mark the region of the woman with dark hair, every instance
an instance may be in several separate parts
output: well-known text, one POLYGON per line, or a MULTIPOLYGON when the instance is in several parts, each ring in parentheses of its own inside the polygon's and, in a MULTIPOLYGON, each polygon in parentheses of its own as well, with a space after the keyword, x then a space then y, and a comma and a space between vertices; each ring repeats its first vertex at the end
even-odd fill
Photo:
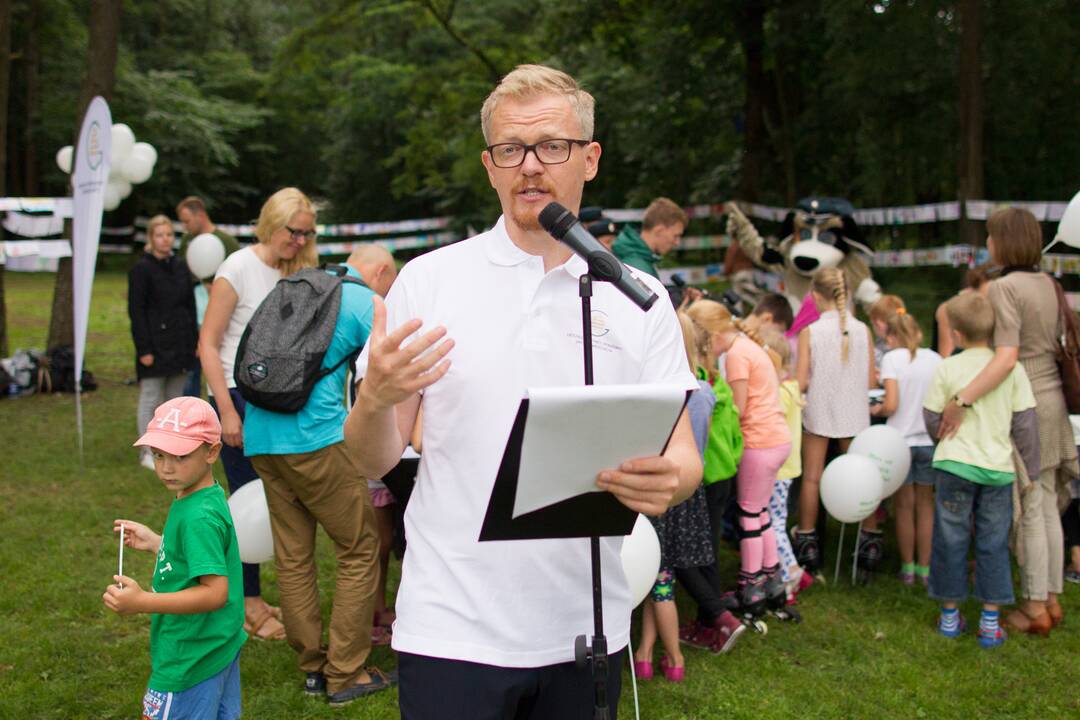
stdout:
MULTIPOLYGON (((144 434, 156 408, 166 401, 182 394, 188 372, 194 367, 198 332, 196 323, 194 297, 190 273, 184 260, 173 254, 174 233, 171 221, 164 215, 156 215, 148 221, 146 251, 140 256, 129 273, 128 308, 136 357, 136 370, 139 386, 137 417, 138 435, 144 434)), ((152 471, 154 467, 148 448, 142 448, 141 463, 152 471)))
POLYGON ((940 433, 942 437, 953 435, 964 419, 965 409, 999 385, 1019 361, 1027 374, 1036 398, 1040 449, 1040 472, 1038 478, 1029 478, 1019 462, 1013 496, 1019 498, 1020 515, 1014 518, 1023 604, 1006 618, 1006 625, 1017 631, 1045 635, 1064 618, 1058 598, 1063 588, 1063 540, 1058 499, 1068 497, 1067 484, 1078 476, 1077 451, 1063 396, 1061 375, 1057 364, 1062 328, 1054 280, 1040 271, 1043 237, 1038 222, 1028 210, 1008 208, 996 212, 987 220, 987 245, 992 261, 1003 268, 999 278, 989 283, 988 297, 995 311, 994 357, 980 373, 945 406, 940 433))

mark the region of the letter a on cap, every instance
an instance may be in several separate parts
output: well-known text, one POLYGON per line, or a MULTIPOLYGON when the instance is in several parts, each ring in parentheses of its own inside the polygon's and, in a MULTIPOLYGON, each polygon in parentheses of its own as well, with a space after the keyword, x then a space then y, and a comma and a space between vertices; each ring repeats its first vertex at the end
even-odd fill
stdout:
POLYGON ((186 427, 188 423, 180 423, 180 408, 171 408, 166 415, 158 420, 158 427, 162 428, 167 424, 172 424, 174 432, 180 432, 182 426, 186 427))

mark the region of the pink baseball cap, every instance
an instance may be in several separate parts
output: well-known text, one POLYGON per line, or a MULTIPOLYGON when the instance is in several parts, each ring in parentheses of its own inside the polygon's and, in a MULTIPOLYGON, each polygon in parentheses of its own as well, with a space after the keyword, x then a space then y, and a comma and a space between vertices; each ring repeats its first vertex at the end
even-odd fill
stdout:
POLYGON ((167 401, 158 407, 144 434, 135 442, 134 446, 147 446, 177 456, 182 456, 192 452, 204 443, 215 444, 221 441, 221 426, 216 414, 211 406, 200 398, 184 396, 167 401))

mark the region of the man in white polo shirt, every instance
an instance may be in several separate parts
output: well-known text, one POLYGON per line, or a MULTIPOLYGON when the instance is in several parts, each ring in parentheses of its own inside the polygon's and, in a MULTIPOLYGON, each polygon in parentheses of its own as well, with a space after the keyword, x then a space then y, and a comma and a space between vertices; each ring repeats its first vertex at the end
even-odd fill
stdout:
MULTIPOLYGON (((383 306, 377 299, 371 338, 358 364, 365 367, 356 403, 346 424, 346 438, 366 476, 381 477, 397 462, 423 405, 422 456, 417 482, 405 515, 407 542, 392 645, 399 652, 400 706, 404 720, 514 718, 592 718, 592 678, 573 664, 573 638, 592 631, 589 540, 477 541, 502 453, 520 401, 528 387, 583 384, 578 278, 587 265, 540 228, 538 213, 553 200, 577 213, 585 182, 596 176, 601 149, 592 139, 593 99, 566 74, 543 66, 520 66, 502 80, 486 101, 480 115, 488 144, 481 157, 504 212, 492 230, 407 263, 383 306)), ((675 383, 692 390, 698 386, 688 369, 680 330, 670 303, 658 302, 644 313, 607 283, 594 286, 594 359, 596 383, 675 383)), ((664 456, 632 459, 599 475, 597 485, 634 510, 655 515, 688 497, 700 481, 701 462, 684 412, 664 456)), ((617 707, 621 662, 628 640, 631 606, 619 558, 622 538, 601 540, 606 635, 612 651, 608 689, 612 718, 617 707)), ((659 282, 638 274, 657 294, 664 294, 659 282)))

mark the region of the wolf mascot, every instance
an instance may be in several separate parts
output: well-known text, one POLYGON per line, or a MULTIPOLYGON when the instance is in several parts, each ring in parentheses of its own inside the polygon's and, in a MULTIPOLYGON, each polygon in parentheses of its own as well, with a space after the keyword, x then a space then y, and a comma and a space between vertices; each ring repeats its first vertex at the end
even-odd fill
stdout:
POLYGON ((811 197, 800 200, 796 208, 785 217, 780 234, 783 239, 777 243, 764 240, 735 203, 728 203, 728 234, 758 266, 781 275, 783 279, 783 292, 797 314, 795 324, 789 333, 793 335, 815 319, 817 314, 809 297, 811 277, 817 270, 836 266, 844 271, 851 295, 866 310, 881 297, 881 288, 873 279, 867 260, 872 254, 852 216, 855 209, 844 199, 811 197))

